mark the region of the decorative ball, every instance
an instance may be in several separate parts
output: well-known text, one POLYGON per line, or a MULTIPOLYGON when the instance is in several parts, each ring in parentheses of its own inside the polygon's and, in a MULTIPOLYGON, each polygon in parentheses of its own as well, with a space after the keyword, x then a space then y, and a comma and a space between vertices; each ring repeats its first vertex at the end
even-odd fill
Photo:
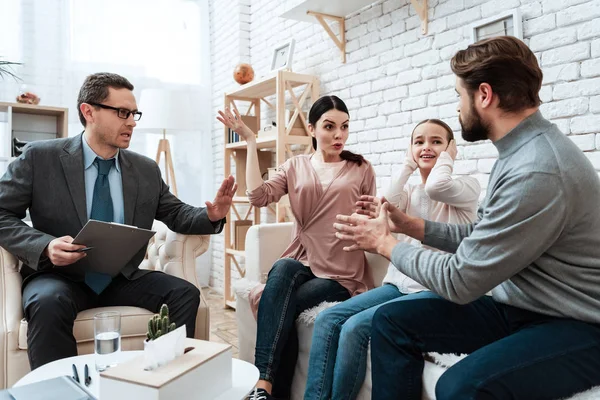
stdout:
POLYGON ((247 83, 253 80, 254 76, 254 71, 251 65, 244 63, 239 63, 235 68, 233 74, 234 80, 238 83, 242 85, 247 83))

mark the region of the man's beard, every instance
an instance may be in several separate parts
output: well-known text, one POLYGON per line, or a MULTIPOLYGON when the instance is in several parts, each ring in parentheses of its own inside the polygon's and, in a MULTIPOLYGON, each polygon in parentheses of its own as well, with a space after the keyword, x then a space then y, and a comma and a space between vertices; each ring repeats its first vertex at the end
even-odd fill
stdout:
POLYGON ((489 134, 490 130, 488 126, 482 120, 476 109, 471 105, 469 116, 470 114, 470 120, 465 122, 459 117, 459 121, 461 125, 462 133, 462 138, 466 141, 470 142, 474 142, 488 139, 489 134))

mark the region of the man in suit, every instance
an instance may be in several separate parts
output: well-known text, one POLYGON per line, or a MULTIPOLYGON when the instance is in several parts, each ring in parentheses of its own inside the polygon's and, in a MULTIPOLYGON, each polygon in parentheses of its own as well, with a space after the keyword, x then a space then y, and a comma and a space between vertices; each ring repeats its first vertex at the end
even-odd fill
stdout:
POLYGON ((32 369, 61 358, 77 355, 76 341, 73 335, 73 325, 78 312, 95 307, 112 306, 137 306, 157 313, 164 302, 169 306, 171 318, 180 326, 185 323, 188 337, 194 337, 195 320, 200 301, 200 291, 187 281, 159 272, 138 269, 146 250, 145 246, 114 276, 89 272, 84 269, 86 252, 73 252, 85 246, 72 243, 73 239, 89 219, 121 223, 151 230, 154 219, 162 221, 173 231, 185 234, 215 234, 221 231, 236 188, 233 177, 224 180, 213 202, 206 202, 206 209, 185 204, 173 195, 161 177, 160 169, 153 160, 128 150, 133 130, 142 114, 138 111, 132 85, 126 78, 110 73, 97 73, 87 77, 78 96, 79 117, 85 129, 83 134, 73 137, 31 143, 19 158, 10 164, 6 173, 0 180, 0 245, 22 261, 24 315, 28 321, 28 355, 32 369), (33 228, 22 221, 28 209, 33 228))

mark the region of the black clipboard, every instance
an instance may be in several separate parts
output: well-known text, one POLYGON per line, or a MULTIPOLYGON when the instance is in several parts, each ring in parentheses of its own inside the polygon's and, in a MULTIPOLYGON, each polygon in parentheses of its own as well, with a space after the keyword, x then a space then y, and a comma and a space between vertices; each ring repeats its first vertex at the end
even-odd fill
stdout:
POLYGON ((86 224, 73 240, 73 244, 85 245, 92 248, 86 251, 87 256, 81 260, 85 265, 86 270, 105 273, 115 277, 126 265, 148 242, 154 235, 154 231, 116 223, 111 223, 94 220, 89 220, 86 224))

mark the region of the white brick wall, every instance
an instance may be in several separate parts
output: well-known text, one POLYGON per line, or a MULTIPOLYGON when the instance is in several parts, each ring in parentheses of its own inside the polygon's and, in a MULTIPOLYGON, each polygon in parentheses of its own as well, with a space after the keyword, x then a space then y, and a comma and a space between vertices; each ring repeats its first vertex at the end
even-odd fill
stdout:
MULTIPOLYGON (((220 36, 212 38, 213 90, 213 111, 223 106, 223 91, 236 86, 231 77, 232 68, 238 61, 250 59, 258 77, 267 73, 273 46, 292 37, 296 38, 293 71, 314 74, 321 79, 321 94, 337 94, 347 102, 351 112, 349 148, 361 153, 375 165, 379 191, 389 185, 392 171, 397 171, 408 145, 408 137, 414 125, 423 118, 440 117, 456 130, 459 154, 454 170, 457 175, 473 175, 486 189, 488 176, 498 154, 490 142, 470 144, 460 138, 453 79, 448 60, 459 50, 467 46, 470 39, 469 23, 518 6, 523 14, 524 37, 541 62, 544 74, 541 96, 544 102, 542 112, 550 119, 584 151, 600 172, 600 37, 600 0, 429 0, 429 35, 420 35, 420 22, 408 0, 379 1, 346 20, 347 64, 341 64, 338 51, 320 25, 281 19, 279 15, 299 0, 280 2, 276 0, 248 0, 250 7, 225 7, 226 0, 211 1, 211 32, 220 36), (249 12, 249 42, 237 40, 239 21, 247 21, 239 14, 249 12)), ((214 140, 216 180, 222 177, 222 130, 215 123, 214 140)), ((212 285, 219 287, 222 278, 222 252, 214 251, 212 285)), ((212 243, 222 248, 222 238, 217 236, 212 243)))
MULTIPOLYGON (((212 103, 213 113, 216 117, 216 110, 223 109, 223 93, 231 88, 233 80, 232 75, 235 65, 241 62, 250 62, 250 31, 252 18, 250 0, 211 0, 209 4, 211 45, 211 60, 212 90, 213 94, 212 103)), ((224 244, 223 235, 213 235, 211 239, 213 265, 209 286, 223 289, 223 258, 224 244)), ((215 182, 215 189, 223 178, 223 147, 224 143, 222 126, 217 120, 213 118, 213 142, 215 182)))

